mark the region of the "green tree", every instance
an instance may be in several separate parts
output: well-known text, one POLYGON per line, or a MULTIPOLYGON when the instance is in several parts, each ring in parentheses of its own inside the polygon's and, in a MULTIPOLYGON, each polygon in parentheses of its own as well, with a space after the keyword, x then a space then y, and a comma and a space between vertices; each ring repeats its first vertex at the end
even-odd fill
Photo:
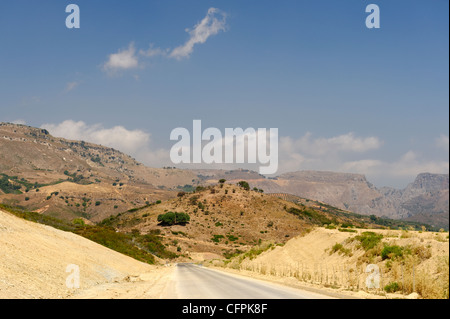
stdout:
POLYGON ((249 189, 250 191, 250 187, 248 183, 249 182, 244 181, 240 181, 238 184, 238 185, 248 191, 249 189))
POLYGON ((168 212, 164 214, 160 214, 157 219, 157 221, 161 223, 163 225, 170 226, 179 224, 180 225, 184 225, 190 221, 190 217, 189 215, 185 213, 172 212, 168 212))

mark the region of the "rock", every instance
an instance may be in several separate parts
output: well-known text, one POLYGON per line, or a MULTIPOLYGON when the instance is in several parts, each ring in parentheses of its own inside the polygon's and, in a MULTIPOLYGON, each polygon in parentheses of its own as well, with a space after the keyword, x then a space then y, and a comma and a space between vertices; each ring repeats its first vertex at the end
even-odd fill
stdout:
POLYGON ((412 293, 406 296, 406 299, 420 299, 420 295, 419 294, 414 292, 415 293, 412 293))

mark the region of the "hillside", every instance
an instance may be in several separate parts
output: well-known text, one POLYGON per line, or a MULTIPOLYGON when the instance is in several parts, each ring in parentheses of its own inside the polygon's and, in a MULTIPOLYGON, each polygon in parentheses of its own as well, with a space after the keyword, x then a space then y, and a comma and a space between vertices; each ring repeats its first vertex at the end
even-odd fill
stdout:
POLYGON ((175 187, 193 182, 196 177, 192 172, 173 169, 160 169, 146 167, 129 156, 115 149, 81 141, 74 141, 53 137, 48 131, 23 125, 4 123, 0 123, 0 166, 0 172, 12 176, 18 176, 25 179, 31 183, 53 183, 65 180, 69 177, 81 184, 95 182, 99 180, 109 183, 118 180, 125 183, 138 185, 145 184, 163 188, 175 187))
MULTIPOLYGON (((151 279, 156 283, 163 273, 160 267, 145 264, 69 232, 62 231, 51 227, 27 221, 0 210, 0 299, 7 298, 64 298, 73 296, 80 292, 97 286, 101 284, 117 282, 126 282, 133 278, 137 281, 142 274, 147 274, 147 280, 151 279), (66 286, 66 279, 74 271, 66 272, 68 265, 77 265, 80 270, 80 290, 70 289, 66 286)), ((149 286, 146 293, 150 292, 149 286)))
MULTIPOLYGON (((336 228, 341 225, 341 231, 354 231, 350 227, 399 227, 393 221, 373 220, 367 216, 358 215, 318 202, 296 197, 284 199, 273 194, 266 194, 237 185, 220 183, 206 187, 198 187, 194 193, 188 193, 180 192, 177 198, 158 203, 151 204, 143 208, 112 216, 104 220, 100 225, 111 226, 125 233, 137 232, 144 234, 155 232, 161 233, 166 241, 170 243, 170 249, 184 258, 198 260, 224 257, 228 258, 234 254, 247 251, 260 244, 268 241, 278 244, 283 244, 291 238, 304 234, 314 227, 325 225, 336 228), (175 225, 166 225, 158 220, 158 216, 163 215, 170 212, 188 214, 190 218, 189 222, 175 225)), ((411 224, 401 224, 402 227, 415 226, 411 224)))
POLYGON ((300 282, 306 285, 326 287, 335 292, 358 292, 357 297, 368 297, 362 291, 389 298, 400 298, 404 295, 412 294, 410 298, 449 298, 449 256, 448 233, 440 233, 388 230, 359 230, 354 233, 342 232, 318 227, 306 235, 295 237, 282 246, 262 245, 251 254, 243 254, 234 258, 227 264, 217 261, 213 261, 209 264, 240 270, 249 274, 257 274, 291 283, 300 282), (367 288, 366 281, 372 271, 367 272, 366 268, 370 264, 377 266, 380 274, 378 278, 379 287, 367 288))
MULTIPOLYGON (((421 222, 428 224, 438 229, 443 228, 448 230, 449 224, 449 174, 431 174, 427 173, 419 174, 415 180, 404 189, 396 189, 387 187, 377 188, 368 181, 364 175, 357 174, 315 171, 304 171, 288 173, 272 178, 263 178, 257 173, 245 170, 229 171, 209 170, 202 174, 202 180, 207 183, 214 183, 222 177, 233 183, 243 179, 247 180, 251 186, 263 189, 267 193, 286 193, 326 203, 344 210, 348 210, 360 214, 421 222)), ((201 174, 197 170, 195 174, 201 174)))
POLYGON ((157 201, 175 197, 179 191, 192 191, 197 185, 214 185, 221 179, 226 179, 231 185, 243 180, 248 181, 251 187, 262 189, 267 193, 285 193, 322 202, 340 209, 360 214, 425 223, 436 229, 449 227, 449 175, 421 173, 415 180, 403 190, 386 187, 377 189, 363 175, 346 173, 307 171, 287 173, 270 179, 250 170, 183 170, 170 167, 162 168, 148 168, 129 156, 111 148, 82 141, 72 141, 53 137, 47 130, 0 122, 0 203, 16 206, 67 219, 81 217, 97 222, 107 217, 157 201))
POLYGON ((0 123, 0 202, 8 205, 25 207, 25 208, 61 218, 70 219, 81 217, 97 222, 118 211, 123 211, 144 205, 148 202, 165 199, 175 196, 175 192, 168 189, 192 182, 195 177, 191 172, 172 169, 155 169, 146 167, 129 156, 111 148, 80 141, 71 141, 51 136, 48 131, 21 125, 0 123))

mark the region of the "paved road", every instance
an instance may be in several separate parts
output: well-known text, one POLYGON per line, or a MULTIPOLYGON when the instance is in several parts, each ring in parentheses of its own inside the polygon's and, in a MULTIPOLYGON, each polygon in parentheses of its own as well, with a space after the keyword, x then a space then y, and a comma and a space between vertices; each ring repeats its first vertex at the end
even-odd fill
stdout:
POLYGON ((218 271, 191 264, 178 264, 175 270, 173 281, 170 293, 171 296, 181 299, 321 299, 330 297, 307 291, 292 288, 263 281, 218 271))

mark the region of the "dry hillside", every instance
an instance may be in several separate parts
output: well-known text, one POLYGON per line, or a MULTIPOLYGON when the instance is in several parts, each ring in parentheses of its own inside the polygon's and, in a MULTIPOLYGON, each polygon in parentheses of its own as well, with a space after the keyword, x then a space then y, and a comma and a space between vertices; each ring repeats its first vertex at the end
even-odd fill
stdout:
POLYGON ((176 199, 172 199, 137 210, 116 215, 105 220, 102 224, 114 227, 123 232, 130 233, 137 230, 142 234, 146 234, 155 231, 161 232, 167 242, 171 244, 171 249, 188 258, 201 259, 203 255, 211 258, 228 257, 232 254, 247 251, 256 245, 266 241, 271 241, 277 243, 284 243, 294 237, 305 233, 313 226, 332 223, 339 224, 350 224, 361 227, 368 220, 363 220, 349 213, 337 214, 331 207, 326 209, 315 202, 305 200, 304 203, 295 203, 281 199, 275 196, 267 195, 254 190, 246 190, 240 186, 229 184, 218 184, 198 190, 194 193, 187 193, 181 192, 176 199), (187 213, 190 217, 190 221, 183 225, 175 225, 169 226, 161 224, 158 220, 158 216, 169 212, 187 213))
MULTIPOLYGON (((294 277, 300 282, 331 288, 336 291, 364 291, 384 296, 390 298, 396 298, 413 293, 418 293, 418 297, 429 298, 448 298, 449 290, 449 244, 448 233, 440 233, 412 231, 360 229, 354 232, 341 232, 336 229, 327 229, 318 227, 304 236, 299 236, 290 240, 284 246, 276 246, 265 243, 258 249, 254 249, 254 254, 244 254, 234 258, 226 265, 229 267, 277 277, 294 277), (374 264, 378 266, 380 275, 379 288, 368 289, 366 285, 368 274, 366 269, 369 264, 374 264)), ((216 266, 222 264, 215 262, 216 266)))
POLYGON ((112 214, 144 205, 148 202, 153 202, 175 196, 176 192, 168 190, 194 181, 195 175, 186 170, 147 168, 129 156, 111 148, 82 141, 71 141, 53 136, 45 130, 16 124, 0 123, 0 202, 12 206, 18 206, 69 220, 81 216, 94 221, 98 221, 112 214))
POLYGON ((153 283, 147 285, 147 293, 154 282, 155 285, 164 272, 161 267, 153 266, 142 263, 69 232, 65 232, 46 226, 24 220, 0 210, 0 298, 62 298, 71 297, 102 284, 116 282, 125 282, 130 279, 138 281, 143 276, 148 280, 152 279, 153 283), (72 272, 66 272, 68 265, 77 265, 80 270, 80 290, 66 288, 66 280, 72 272))
POLYGON ((82 141, 71 141, 61 138, 54 137, 46 130, 8 123, 0 123, 0 202, 15 206, 19 205, 30 209, 56 214, 61 211, 60 217, 71 218, 81 216, 97 221, 108 215, 139 206, 143 203, 174 196, 178 190, 190 190, 199 185, 213 185, 223 178, 234 184, 242 179, 248 181, 252 187, 262 188, 266 193, 287 193, 323 202, 339 208, 361 214, 381 216, 426 223, 437 229, 442 227, 448 229, 449 203, 448 199, 449 183, 448 175, 430 174, 421 174, 405 189, 375 188, 363 175, 343 173, 307 171, 288 173, 272 178, 267 178, 255 172, 243 169, 235 170, 183 170, 170 167, 164 168, 148 168, 129 156, 111 148, 82 141), (77 209, 76 203, 59 203, 54 200, 45 203, 47 196, 26 196, 25 192, 66 181, 80 185, 99 184, 104 191, 89 193, 89 187, 86 194, 94 202, 105 201, 111 204, 104 206, 94 206, 84 209, 77 209), (13 195, 21 192, 23 196, 13 195))
POLYGON ((321 171, 303 171, 287 173, 271 178, 266 178, 254 172, 246 170, 225 171, 221 170, 206 170, 204 171, 194 171, 204 183, 215 183, 223 177, 231 182, 236 182, 240 180, 247 180, 251 186, 263 189, 267 193, 286 193, 326 203, 345 210, 349 210, 358 214, 373 215, 395 219, 404 219, 428 224, 437 229, 442 227, 448 230, 449 224, 449 174, 431 174, 427 173, 419 174, 415 180, 403 189, 396 189, 389 187, 377 188, 368 181, 364 175, 321 171))

